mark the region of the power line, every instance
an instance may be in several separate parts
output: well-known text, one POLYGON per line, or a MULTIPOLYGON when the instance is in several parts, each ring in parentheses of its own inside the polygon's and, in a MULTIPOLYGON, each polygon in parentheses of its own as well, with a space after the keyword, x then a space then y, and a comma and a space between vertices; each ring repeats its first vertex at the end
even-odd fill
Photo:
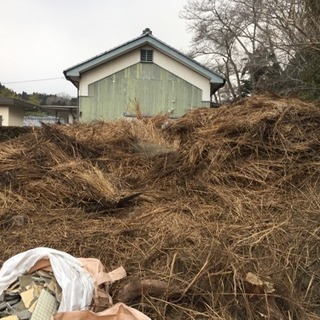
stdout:
POLYGON ((10 82, 2 83, 3 85, 14 84, 23 83, 32 82, 47 81, 61 79, 66 79, 63 77, 53 77, 55 78, 50 78, 38 79, 28 80, 18 81, 10 82))

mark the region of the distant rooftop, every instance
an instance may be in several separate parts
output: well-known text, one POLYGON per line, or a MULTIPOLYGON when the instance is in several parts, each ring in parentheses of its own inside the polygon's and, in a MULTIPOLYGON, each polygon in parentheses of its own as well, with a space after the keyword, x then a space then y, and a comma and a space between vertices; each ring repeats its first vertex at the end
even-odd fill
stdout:
POLYGON ((38 107, 38 105, 33 104, 26 101, 15 98, 5 97, 0 97, 0 106, 15 106, 22 107, 26 110, 32 110, 38 107))

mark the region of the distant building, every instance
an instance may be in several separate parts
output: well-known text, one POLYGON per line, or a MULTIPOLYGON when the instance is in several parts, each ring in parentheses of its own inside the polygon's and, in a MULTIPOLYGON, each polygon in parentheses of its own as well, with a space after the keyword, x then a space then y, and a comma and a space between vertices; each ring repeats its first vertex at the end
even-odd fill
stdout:
POLYGON ((40 109, 48 115, 46 116, 54 116, 56 120, 56 123, 60 123, 59 122, 67 124, 72 124, 77 117, 78 106, 70 106, 50 105, 42 105, 41 104, 40 109))
POLYGON ((151 30, 147 28, 143 31, 142 35, 126 43, 65 70, 64 74, 67 80, 71 81, 78 89, 79 107, 79 120, 85 122, 99 120, 109 120, 121 118, 125 116, 135 116, 138 110, 144 116, 169 113, 174 117, 181 116, 191 109, 199 107, 209 107, 214 105, 213 96, 218 89, 224 86, 225 81, 221 76, 153 36, 151 30))
POLYGON ((0 98, 0 126, 14 126, 18 127, 24 125, 23 120, 25 111, 29 111, 33 110, 38 107, 34 105, 22 100, 14 98, 0 98))

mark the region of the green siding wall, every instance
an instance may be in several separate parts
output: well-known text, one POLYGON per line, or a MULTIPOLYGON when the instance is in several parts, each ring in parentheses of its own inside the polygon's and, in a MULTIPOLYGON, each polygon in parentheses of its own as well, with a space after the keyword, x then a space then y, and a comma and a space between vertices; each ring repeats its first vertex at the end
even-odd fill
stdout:
POLYGON ((88 97, 80 97, 80 108, 81 116, 80 121, 111 120, 121 118, 126 114, 131 115, 135 114, 135 106, 138 102, 143 115, 148 116, 159 114, 163 114, 174 108, 172 116, 180 116, 184 114, 192 108, 196 107, 207 106, 202 101, 202 90, 153 63, 139 63, 132 66, 89 85, 88 92, 88 97))

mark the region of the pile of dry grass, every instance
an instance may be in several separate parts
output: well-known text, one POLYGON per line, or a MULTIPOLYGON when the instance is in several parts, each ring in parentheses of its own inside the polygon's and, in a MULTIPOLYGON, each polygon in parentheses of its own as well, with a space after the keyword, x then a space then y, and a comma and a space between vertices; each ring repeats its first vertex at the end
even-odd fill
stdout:
POLYGON ((17 253, 37 246, 46 246, 65 251, 75 256, 99 258, 109 271, 123 264, 129 275, 111 288, 114 301, 123 301, 139 309, 154 319, 320 319, 320 263, 319 259, 320 229, 319 173, 320 169, 320 108, 294 100, 278 99, 261 96, 248 99, 235 104, 217 109, 198 109, 175 121, 160 117, 130 121, 124 120, 107 123, 80 124, 72 126, 45 126, 40 130, 2 143, 0 153, 0 239, 3 261, 17 253))

